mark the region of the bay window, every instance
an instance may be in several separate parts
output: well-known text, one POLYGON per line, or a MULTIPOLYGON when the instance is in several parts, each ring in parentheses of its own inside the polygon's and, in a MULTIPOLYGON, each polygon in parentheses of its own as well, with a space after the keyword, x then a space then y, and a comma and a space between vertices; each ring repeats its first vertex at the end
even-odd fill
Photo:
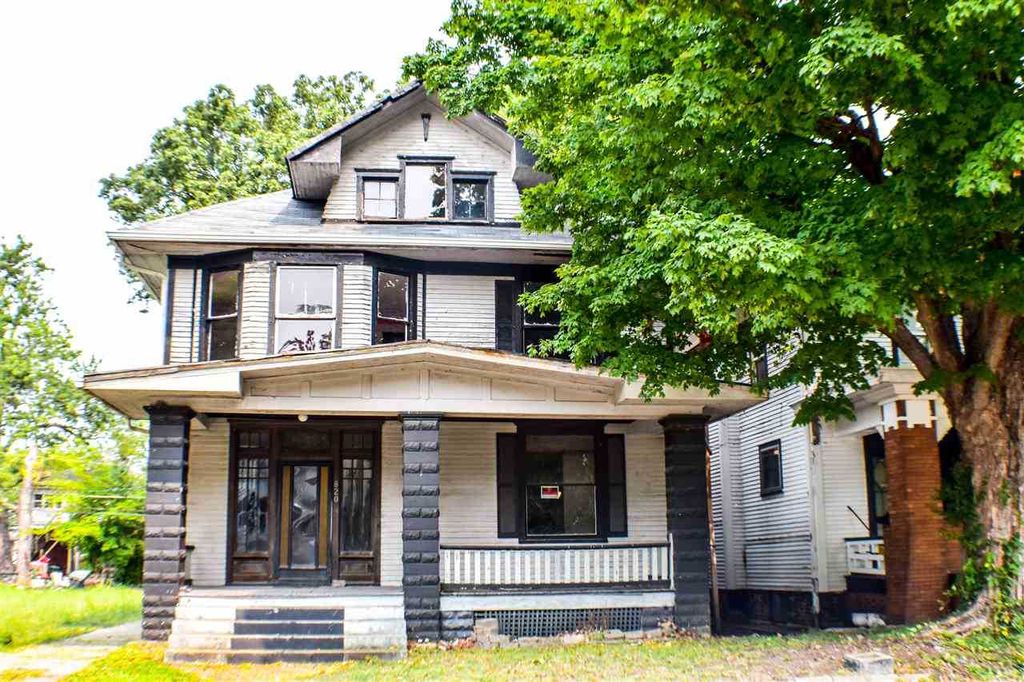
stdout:
POLYGON ((410 279, 407 275, 378 271, 376 280, 374 344, 381 344, 401 342, 412 338, 411 310, 410 279))
POLYGON ((277 269, 277 283, 275 313, 275 353, 303 352, 329 350, 334 347, 334 334, 337 312, 337 269, 333 267, 282 266, 277 269))

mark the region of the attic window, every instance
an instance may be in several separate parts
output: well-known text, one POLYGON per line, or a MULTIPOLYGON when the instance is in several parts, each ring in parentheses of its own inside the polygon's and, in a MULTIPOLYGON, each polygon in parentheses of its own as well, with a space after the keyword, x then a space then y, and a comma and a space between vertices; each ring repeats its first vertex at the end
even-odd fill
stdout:
POLYGON ((484 179, 458 179, 453 182, 454 208, 454 219, 459 220, 487 220, 487 209, 488 181, 484 179))
POLYGON ((369 218, 397 218, 397 191, 398 183, 396 179, 368 178, 363 181, 363 216, 369 218))
POLYGON ((403 217, 407 219, 446 218, 447 197, 447 164, 407 164, 405 168, 403 217))

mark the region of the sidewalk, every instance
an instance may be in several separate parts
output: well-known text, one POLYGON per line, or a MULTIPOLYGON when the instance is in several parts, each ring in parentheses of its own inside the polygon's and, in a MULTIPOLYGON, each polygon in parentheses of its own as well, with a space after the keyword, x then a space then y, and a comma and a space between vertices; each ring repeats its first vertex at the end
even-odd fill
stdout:
POLYGON ((32 646, 11 653, 0 653, 0 680, 17 672, 16 680, 27 682, 49 682, 58 680, 83 668, 94 660, 129 642, 139 640, 141 636, 141 621, 135 621, 97 630, 69 639, 32 646))

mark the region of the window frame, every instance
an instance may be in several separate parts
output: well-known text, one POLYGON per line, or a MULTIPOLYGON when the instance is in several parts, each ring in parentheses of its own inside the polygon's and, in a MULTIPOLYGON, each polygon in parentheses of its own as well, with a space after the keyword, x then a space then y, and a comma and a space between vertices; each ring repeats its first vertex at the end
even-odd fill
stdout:
POLYGON ((628 517, 629 503, 627 476, 628 468, 628 457, 624 434, 604 434, 605 423, 562 422, 517 422, 516 433, 497 433, 495 439, 495 493, 502 484, 513 489, 515 521, 515 532, 501 532, 501 509, 499 499, 495 498, 495 525, 496 537, 515 539, 522 545, 565 544, 607 544, 610 538, 629 537, 628 517), (527 531, 526 478, 526 437, 539 435, 588 435, 594 438, 596 534, 529 535, 527 531), (498 441, 502 438, 514 438, 514 482, 502 481, 499 475, 501 462, 498 441), (622 440, 623 478, 621 483, 610 483, 609 478, 609 441, 614 438, 622 440), (610 493, 612 485, 621 486, 623 495, 622 532, 610 532, 610 493))
MULTIPOLYGON (((407 331, 405 342, 417 339, 417 293, 416 289, 417 273, 399 269, 374 267, 372 276, 371 315, 371 346, 382 345, 390 345, 397 342, 386 343, 377 341, 378 321, 380 317, 379 312, 379 278, 381 274, 405 277, 408 282, 406 299, 408 316, 405 322, 407 331)), ((385 318, 389 320, 397 320, 397 318, 385 318)))
POLYGON ((241 330, 241 314, 244 268, 240 265, 232 265, 205 269, 203 282, 203 303, 201 323, 202 327, 202 340, 200 354, 201 361, 211 361, 212 322, 235 318, 235 346, 233 355, 228 358, 218 358, 224 360, 238 359, 240 352, 241 330), (213 279, 215 275, 225 272, 237 272, 237 289, 235 299, 235 312, 231 315, 212 316, 213 294, 213 279))
POLYGON ((369 223, 408 223, 491 224, 495 222, 495 171, 457 170, 453 168, 454 156, 425 155, 399 155, 399 168, 355 168, 357 200, 357 221, 369 223), (409 218, 405 213, 405 195, 407 184, 406 168, 411 165, 445 166, 445 217, 409 218), (481 219, 477 218, 455 218, 454 185, 459 181, 485 183, 485 217, 481 219), (365 185, 366 181, 390 181, 396 183, 396 215, 392 218, 365 215, 365 185))
POLYGON ((775 497, 784 493, 784 483, 781 439, 777 439, 764 443, 758 446, 758 456, 760 491, 761 498, 775 497), (766 486, 765 468, 765 458, 774 451, 775 455, 777 461, 778 475, 778 485, 766 486))
MULTIPOLYGON (((339 274, 337 266, 329 265, 310 265, 278 264, 274 269, 274 281, 272 319, 273 330, 272 343, 271 347, 273 351, 272 355, 281 355, 279 324, 280 320, 331 320, 333 323, 331 327, 331 346, 329 350, 338 348, 339 341, 338 322, 340 318, 339 301, 339 274), (281 300, 282 272, 291 270, 319 270, 332 272, 331 294, 332 300, 332 315, 321 314, 317 315, 279 314, 279 307, 281 300)), ((322 352, 321 348, 307 351, 287 351, 288 354, 301 353, 322 352)))

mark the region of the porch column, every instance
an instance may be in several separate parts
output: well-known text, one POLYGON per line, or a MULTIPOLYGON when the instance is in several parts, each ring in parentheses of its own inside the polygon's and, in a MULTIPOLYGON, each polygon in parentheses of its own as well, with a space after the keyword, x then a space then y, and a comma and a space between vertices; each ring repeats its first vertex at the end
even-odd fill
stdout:
POLYGON ((937 618, 945 600, 944 593, 947 586, 947 540, 943 537, 944 521, 940 510, 939 495, 941 484, 940 460, 929 400, 896 400, 882 405, 888 491, 889 525, 885 532, 886 586, 886 618, 889 623, 913 623, 937 618))
POLYGON ((708 526, 707 470, 706 461, 706 428, 707 418, 701 415, 672 415, 660 421, 664 431, 667 523, 672 542, 672 560, 675 598, 672 621, 680 628, 702 632, 710 632, 710 542, 708 526))
POLYGON ((403 448, 403 586, 406 627, 409 640, 440 640, 439 508, 439 439, 440 415, 406 414, 402 416, 403 448))
POLYGON ((185 519, 190 420, 194 414, 189 408, 156 404, 145 408, 150 417, 143 575, 143 639, 166 640, 169 635, 180 588, 184 580, 185 540, 185 519))

